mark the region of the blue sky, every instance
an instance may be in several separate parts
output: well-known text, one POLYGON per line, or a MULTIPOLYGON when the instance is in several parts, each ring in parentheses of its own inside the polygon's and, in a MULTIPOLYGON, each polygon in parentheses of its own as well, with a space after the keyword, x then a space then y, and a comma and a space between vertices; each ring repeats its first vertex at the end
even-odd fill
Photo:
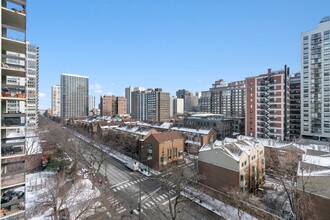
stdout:
POLYGON ((244 79, 245 77, 265 73, 269 67, 277 71, 286 64, 295 72, 300 70, 300 33, 315 28, 323 17, 330 15, 330 0, 307 1, 303 0, 239 0, 94 0, 27 0, 27 39, 39 47, 40 54, 39 71, 40 109, 50 108, 51 86, 59 83, 61 73, 81 74, 90 77, 90 95, 96 96, 96 101, 103 94, 124 95, 124 88, 130 85, 152 88, 160 88, 174 95, 176 90, 184 88, 193 92, 207 90, 215 80, 223 79, 227 82, 244 79))

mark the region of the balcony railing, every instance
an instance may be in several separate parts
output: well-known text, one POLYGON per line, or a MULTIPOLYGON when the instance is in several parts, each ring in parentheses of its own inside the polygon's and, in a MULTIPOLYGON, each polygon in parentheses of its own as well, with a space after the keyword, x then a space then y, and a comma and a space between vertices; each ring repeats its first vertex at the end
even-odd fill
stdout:
POLYGON ((21 155, 25 153, 25 147, 24 142, 11 142, 7 143, 2 143, 1 146, 1 151, 2 157, 11 156, 21 155))
POLYGON ((2 114, 1 125, 3 127, 10 127, 25 126, 25 114, 9 114, 8 113, 9 117, 4 116, 4 114, 2 114), (17 115, 16 117, 13 115, 17 115))

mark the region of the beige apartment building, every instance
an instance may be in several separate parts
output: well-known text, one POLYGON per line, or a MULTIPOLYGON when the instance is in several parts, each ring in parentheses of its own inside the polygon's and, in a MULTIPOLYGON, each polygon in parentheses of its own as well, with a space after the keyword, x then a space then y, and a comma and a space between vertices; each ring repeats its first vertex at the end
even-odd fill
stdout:
POLYGON ((6 214, 6 216, 0 216, 0 219, 24 219, 25 209, 24 200, 25 202, 25 171, 26 113, 26 101, 27 63, 26 56, 27 52, 26 29, 26 0, 1 0, 2 9, 0 18, 2 27, 1 32, 2 37, 0 46, 1 50, 1 81, 0 85, 1 89, 1 146, 1 176, 0 180, 1 196, 1 208, 6 214), (18 31, 21 35, 18 38, 14 33, 18 31))
POLYGON ((131 114, 132 118, 135 118, 139 120, 144 121, 162 122, 170 120, 170 93, 164 92, 159 87, 155 89, 148 89, 143 91, 137 90, 139 91, 133 91, 131 97, 131 104, 132 110, 131 114))
POLYGON ((109 96, 104 95, 106 96, 101 96, 100 100, 100 104, 101 116, 111 116, 119 114, 120 115, 126 114, 126 101, 125 97, 109 96))

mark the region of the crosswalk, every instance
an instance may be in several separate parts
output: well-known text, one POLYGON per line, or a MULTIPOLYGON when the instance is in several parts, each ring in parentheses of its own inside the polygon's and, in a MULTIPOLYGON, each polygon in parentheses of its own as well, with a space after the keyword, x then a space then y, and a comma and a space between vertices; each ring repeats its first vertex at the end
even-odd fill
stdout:
MULTIPOLYGON (((156 206, 160 207, 158 206, 166 205, 169 201, 168 195, 165 193, 163 194, 156 196, 158 197, 153 196, 152 198, 149 198, 144 201, 143 201, 141 206, 142 210, 150 210, 150 211, 154 210, 155 205, 156 206)), ((170 200, 173 200, 176 196, 176 191, 172 189, 172 190, 169 191, 170 200)), ((140 212, 136 209, 133 209, 134 213, 138 213, 140 212)))
POLYGON ((175 186, 177 185, 173 183, 173 182, 165 180, 166 179, 160 179, 161 182, 173 188, 177 187, 175 186))
POLYGON ((116 192, 124 189, 130 186, 144 181, 148 179, 148 177, 144 177, 144 178, 129 182, 126 182, 121 185, 120 185, 117 186, 111 189, 115 192, 116 192))
POLYGON ((108 201, 111 205, 116 211, 116 212, 120 214, 126 211, 126 208, 120 204, 120 202, 112 196, 107 199, 108 201))

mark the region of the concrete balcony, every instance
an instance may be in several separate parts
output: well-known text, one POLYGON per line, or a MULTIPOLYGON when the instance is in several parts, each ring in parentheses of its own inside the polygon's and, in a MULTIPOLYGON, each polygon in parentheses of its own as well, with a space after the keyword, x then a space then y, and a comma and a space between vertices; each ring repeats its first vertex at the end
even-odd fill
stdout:
POLYGON ((11 39, 7 37, 2 36, 2 50, 4 51, 8 51, 16 53, 25 54, 26 54, 26 42, 25 40, 11 39))
POLYGON ((10 9, 3 7, 2 8, 2 28, 12 29, 13 30, 21 32, 25 32, 26 30, 26 13, 24 9, 20 10, 14 9, 15 8, 10 9))
POLYGON ((26 120, 26 116, 25 113, 7 114, 5 113, 1 115, 1 123, 2 129, 7 129, 15 127, 21 128, 19 127, 24 127, 26 123, 25 120, 26 120))
POLYGON ((19 186, 23 186, 25 183, 25 174, 24 172, 22 173, 16 174, 5 176, 1 176, 1 185, 2 189, 12 187, 19 186))

